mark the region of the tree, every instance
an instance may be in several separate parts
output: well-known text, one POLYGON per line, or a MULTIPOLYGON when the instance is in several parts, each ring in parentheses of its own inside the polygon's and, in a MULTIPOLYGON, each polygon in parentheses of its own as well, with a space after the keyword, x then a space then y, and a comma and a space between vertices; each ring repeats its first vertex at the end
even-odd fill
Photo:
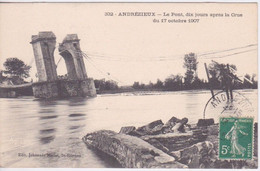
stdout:
POLYGON ((2 83, 5 79, 6 77, 3 76, 3 70, 0 70, 0 83, 2 83))
POLYGON ((244 83, 243 81, 244 87, 245 88, 251 88, 252 87, 252 83, 250 82, 251 80, 251 76, 248 74, 247 73, 244 77, 244 83))
POLYGON ((210 80, 212 84, 212 85, 216 86, 213 88, 224 88, 228 86, 232 83, 230 82, 236 82, 239 80, 235 72, 237 71, 237 67, 234 65, 233 64, 229 65, 229 70, 227 64, 221 64, 214 61, 213 62, 209 64, 209 74, 211 75, 211 79, 210 80))
POLYGON ((105 82, 105 90, 117 90, 118 88, 118 83, 117 82, 112 80, 109 80, 105 82))
POLYGON ((111 80, 107 80, 107 82, 105 79, 101 79, 99 80, 94 80, 95 87, 100 91, 109 90, 117 90, 118 88, 118 83, 115 81, 111 80))
POLYGON ((156 84, 154 84, 154 87, 158 89, 162 89, 163 87, 163 82, 159 79, 158 78, 156 84))
POLYGON ((220 86, 220 80, 218 78, 219 72, 218 74, 219 70, 218 72, 219 69, 216 64, 217 63, 213 63, 213 62, 209 64, 209 69, 208 69, 210 77, 211 76, 209 81, 211 82, 211 86, 213 86, 213 88, 219 88, 220 86))
POLYGON ((151 81, 150 81, 148 85, 147 86, 148 89, 151 90, 153 89, 154 85, 151 81))
POLYGON ((182 88, 182 76, 178 74, 179 75, 172 75, 166 78, 164 82, 165 89, 168 90, 181 90, 182 88))
POLYGON ((31 66, 27 65, 21 60, 17 58, 10 58, 6 59, 6 60, 4 64, 5 70, 3 72, 6 74, 12 76, 10 77, 17 76, 22 79, 23 78, 28 78, 30 75, 29 74, 31 66))
POLYGON ((134 82, 133 86, 131 86, 135 89, 139 89, 140 87, 140 86, 139 82, 134 82))
POLYGON ((204 80, 202 79, 197 78, 199 77, 195 77, 195 79, 192 83, 192 88, 195 89, 201 89, 206 87, 206 84, 204 80))
POLYGON ((145 89, 145 84, 141 83, 140 85, 140 89, 145 89))
POLYGON ((193 82, 195 78, 194 77, 194 72, 192 71, 187 70, 185 74, 185 76, 184 80, 185 86, 189 88, 192 83, 193 82))
POLYGON ((185 54, 184 59, 184 63, 183 67, 186 68, 185 78, 183 79, 185 79, 185 83, 186 85, 190 85, 195 79, 195 78, 199 77, 197 75, 197 67, 198 63, 197 61, 197 57, 195 53, 188 53, 190 54, 185 54))

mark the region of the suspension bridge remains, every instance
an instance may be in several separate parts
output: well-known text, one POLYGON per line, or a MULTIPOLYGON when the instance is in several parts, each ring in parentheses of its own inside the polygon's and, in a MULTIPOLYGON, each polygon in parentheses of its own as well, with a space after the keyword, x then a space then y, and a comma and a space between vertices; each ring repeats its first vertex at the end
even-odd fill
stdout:
POLYGON ((64 59, 66 64, 68 78, 58 79, 54 57, 54 53, 56 45, 56 35, 52 32, 39 32, 38 36, 33 34, 31 44, 32 44, 35 60, 39 81, 32 84, 33 93, 36 98, 62 98, 78 96, 96 96, 96 90, 94 84, 93 78, 88 78, 85 67, 82 53, 81 52, 79 41, 77 34, 68 34, 60 44, 58 49, 60 54, 64 59))

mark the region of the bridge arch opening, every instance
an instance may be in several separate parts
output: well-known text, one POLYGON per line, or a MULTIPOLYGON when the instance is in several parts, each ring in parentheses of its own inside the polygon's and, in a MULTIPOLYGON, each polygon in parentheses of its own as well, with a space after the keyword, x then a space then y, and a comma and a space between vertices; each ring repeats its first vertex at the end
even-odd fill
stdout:
POLYGON ((77 75, 75 66, 72 54, 67 50, 64 51, 59 54, 64 58, 67 70, 68 79, 77 79, 77 75))

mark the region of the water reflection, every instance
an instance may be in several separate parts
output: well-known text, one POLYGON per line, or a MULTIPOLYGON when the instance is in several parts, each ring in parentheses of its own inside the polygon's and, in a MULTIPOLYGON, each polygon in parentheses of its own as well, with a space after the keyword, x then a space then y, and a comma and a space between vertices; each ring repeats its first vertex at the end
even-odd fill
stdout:
POLYGON ((57 115, 53 115, 51 116, 41 116, 40 118, 41 120, 46 119, 50 119, 57 118, 59 116, 57 115))
POLYGON ((55 134, 57 130, 56 126, 57 118, 58 120, 58 115, 56 114, 56 110, 57 102, 55 101, 48 101, 42 100, 44 101, 38 101, 39 109, 38 113, 39 115, 39 122, 40 120, 39 126, 40 130, 39 131, 39 140, 41 144, 47 144, 51 142, 55 139, 55 134))
POLYGON ((43 134, 52 133, 56 131, 56 129, 46 129, 44 130, 40 130, 40 133, 43 134))
POLYGON ((79 132, 83 130, 85 126, 86 114, 80 113, 72 113, 74 114, 70 114, 69 117, 69 128, 68 126, 70 133, 74 133, 79 132))
POLYGON ((69 112, 70 112, 68 116, 68 124, 69 122, 68 129, 69 133, 72 134, 79 132, 80 132, 84 129, 86 125, 85 126, 86 120, 86 113, 87 111, 85 107, 87 104, 87 99, 85 98, 71 98, 73 99, 69 99, 69 107, 70 105, 69 112), (72 106, 74 107, 71 107, 72 106))
POLYGON ((76 117, 85 116, 87 114, 81 114, 77 113, 75 114, 70 114, 69 117, 76 117))
POLYGON ((87 103, 88 98, 87 100, 87 98, 77 97, 69 99, 68 98, 69 102, 69 106, 85 106, 87 103))

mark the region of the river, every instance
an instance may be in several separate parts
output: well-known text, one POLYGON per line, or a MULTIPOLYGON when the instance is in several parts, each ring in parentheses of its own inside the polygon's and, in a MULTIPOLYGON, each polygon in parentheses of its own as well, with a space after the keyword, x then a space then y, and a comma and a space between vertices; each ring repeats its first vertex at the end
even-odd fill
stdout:
MULTIPOLYGON (((11 99, 0 99, 0 149, 1 153, 0 164, 3 167, 82 167, 94 168, 118 167, 117 163, 111 161, 87 148, 81 139, 86 133, 102 129, 106 129, 113 130, 118 132, 122 126, 130 126, 132 125, 137 127, 159 119, 166 123, 172 116, 180 118, 187 117, 190 123, 197 123, 198 119, 203 117, 203 112, 205 105, 211 96, 209 91, 180 91, 176 92, 132 93, 99 95, 94 98, 75 98, 63 100, 53 100, 51 101, 37 100, 32 97, 22 97, 11 99)), ((257 90, 239 90, 251 103, 257 114, 257 90)))

